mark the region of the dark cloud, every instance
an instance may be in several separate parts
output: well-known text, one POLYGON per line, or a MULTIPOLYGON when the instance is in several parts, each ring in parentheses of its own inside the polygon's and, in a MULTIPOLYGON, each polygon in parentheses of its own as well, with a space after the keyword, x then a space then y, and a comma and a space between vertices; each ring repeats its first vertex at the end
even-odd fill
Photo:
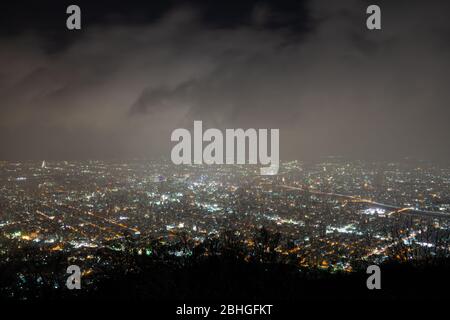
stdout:
POLYGON ((280 128, 280 149, 282 158, 307 158, 337 153, 348 157, 391 158, 413 155, 423 158, 450 160, 450 152, 446 146, 450 131, 448 126, 450 93, 448 89, 450 65, 447 16, 450 9, 445 1, 381 1, 383 30, 372 32, 365 28, 365 8, 371 3, 364 1, 321 1, 276 3, 256 1, 240 6, 232 6, 220 14, 211 14, 212 6, 199 2, 192 6, 160 7, 151 19, 138 19, 133 23, 118 15, 116 24, 107 23, 99 18, 57 50, 48 51, 48 34, 23 31, 4 38, 0 45, 0 135, 2 158, 89 158, 150 156, 169 155, 171 130, 192 125, 193 120, 203 120, 206 127, 230 128, 241 127, 280 128))

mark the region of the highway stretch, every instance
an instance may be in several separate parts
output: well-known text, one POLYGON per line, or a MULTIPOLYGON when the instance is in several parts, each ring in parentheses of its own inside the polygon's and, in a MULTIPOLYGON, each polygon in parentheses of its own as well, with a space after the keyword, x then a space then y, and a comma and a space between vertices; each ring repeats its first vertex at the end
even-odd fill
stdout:
POLYGON ((405 213, 417 215, 421 215, 430 217, 443 218, 450 218, 450 213, 434 211, 430 211, 417 209, 413 207, 402 207, 389 204, 382 203, 368 199, 361 198, 360 196, 347 195, 336 193, 332 193, 324 192, 296 187, 283 185, 279 185, 279 187, 292 190, 296 190, 306 192, 317 195, 324 196, 336 197, 341 198, 348 200, 352 202, 359 202, 371 204, 380 207, 388 209, 392 209, 394 211, 389 212, 388 215, 395 213, 405 213))

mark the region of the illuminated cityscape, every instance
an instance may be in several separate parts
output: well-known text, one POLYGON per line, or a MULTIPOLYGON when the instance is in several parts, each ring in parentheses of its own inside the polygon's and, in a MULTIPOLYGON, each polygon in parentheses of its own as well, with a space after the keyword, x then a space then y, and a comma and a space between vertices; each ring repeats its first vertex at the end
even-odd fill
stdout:
MULTIPOLYGON (((74 2, 50 1, 3 1, 0 15, 0 302, 11 305, 16 318, 16 303, 45 305, 45 320, 52 313, 60 318, 83 307, 91 301, 102 313, 123 311, 123 318, 153 317, 157 309, 167 315, 208 317, 217 314, 235 315, 236 307, 254 314, 273 304, 271 317, 281 311, 300 315, 303 307, 312 306, 316 318, 329 309, 332 317, 349 315, 358 303, 384 317, 385 302, 392 300, 405 319, 404 309, 417 313, 415 300, 450 300, 450 129, 450 66, 449 25, 450 0, 375 1, 283 0, 210 1, 202 0, 153 1, 79 0, 74 2), (139 302, 134 309, 123 302, 139 302), (332 309, 327 301, 339 303, 332 309), (54 311, 58 304, 64 311, 54 311)), ((438 303, 426 309, 441 311, 445 303, 438 303)), ((27 309, 36 317, 35 307, 27 309)))
MULTIPOLYGON (((241 240, 249 260, 257 247, 262 245, 255 234, 262 228, 280 236, 274 248, 262 248, 266 251, 272 250, 277 262, 291 264, 303 268, 318 268, 332 272, 350 272, 357 263, 381 263, 386 260, 410 261, 436 257, 450 257, 450 169, 423 163, 370 163, 331 158, 313 164, 296 161, 282 163, 279 176, 260 176, 257 166, 236 165, 204 166, 174 166, 168 161, 143 161, 113 162, 94 161, 30 162, 0 162, 0 210, 1 254, 3 263, 11 263, 15 251, 33 249, 42 260, 63 252, 83 267, 83 275, 88 279, 91 274, 101 274, 99 266, 108 267, 109 261, 96 254, 104 249, 118 251, 131 250, 126 244, 132 239, 132 250, 139 255, 152 256, 154 245, 149 246, 149 238, 160 247, 164 247, 172 258, 188 256, 207 239, 220 238, 224 232, 231 232, 241 240)), ((26 274, 16 274, 17 280, 28 278, 26 274)))

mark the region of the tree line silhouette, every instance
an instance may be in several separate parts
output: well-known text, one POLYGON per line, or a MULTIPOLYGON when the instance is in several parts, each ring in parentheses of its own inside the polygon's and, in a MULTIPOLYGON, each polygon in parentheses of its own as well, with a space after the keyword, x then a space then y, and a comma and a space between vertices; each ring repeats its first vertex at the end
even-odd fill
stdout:
MULTIPOLYGON (((291 301, 301 299, 401 299, 409 297, 448 299, 450 260, 441 254, 430 254, 431 248, 413 250, 401 244, 390 248, 389 255, 396 258, 382 263, 382 290, 368 290, 366 286, 366 268, 369 263, 363 260, 353 263, 354 272, 334 271, 321 267, 302 267, 298 265, 299 257, 295 253, 285 256, 278 254, 277 249, 281 243, 288 247, 293 243, 279 234, 262 227, 253 234, 252 244, 237 230, 225 230, 198 243, 185 232, 175 233, 169 245, 159 238, 138 238, 128 233, 121 239, 110 241, 101 249, 82 249, 50 253, 42 248, 23 246, 19 249, 8 250, 0 264, 0 298, 14 300, 69 300, 98 299, 203 301, 230 300, 264 300, 291 301), (64 284, 67 278, 66 269, 69 265, 79 263, 83 271, 90 270, 90 274, 82 275, 82 290, 68 290, 64 284), (416 251, 419 259, 411 260, 416 251)), ((430 239, 438 236, 431 234, 430 239)))

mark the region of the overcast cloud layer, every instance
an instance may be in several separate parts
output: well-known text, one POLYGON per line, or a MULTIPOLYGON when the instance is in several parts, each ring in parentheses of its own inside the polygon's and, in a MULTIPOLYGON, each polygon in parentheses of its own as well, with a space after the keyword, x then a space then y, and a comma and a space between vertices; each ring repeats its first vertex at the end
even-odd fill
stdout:
POLYGON ((203 120, 205 127, 230 128, 280 128, 280 150, 282 159, 306 159, 326 155, 342 155, 355 158, 391 159, 411 155, 426 159, 449 160, 450 45, 449 4, 436 1, 396 1, 392 4, 382 2, 382 31, 371 32, 365 28, 367 1, 325 1, 309 2, 307 9, 312 22, 309 32, 295 32, 288 28, 265 28, 274 19, 270 3, 256 4, 250 13, 250 23, 231 28, 213 28, 205 26, 196 7, 178 6, 153 23, 132 25, 128 24, 83 26, 78 38, 60 50, 48 52, 44 36, 27 31, 13 37, 4 37, 0 44, 0 138, 2 159, 81 159, 170 156, 170 132, 179 127, 191 128, 194 120, 203 120))

